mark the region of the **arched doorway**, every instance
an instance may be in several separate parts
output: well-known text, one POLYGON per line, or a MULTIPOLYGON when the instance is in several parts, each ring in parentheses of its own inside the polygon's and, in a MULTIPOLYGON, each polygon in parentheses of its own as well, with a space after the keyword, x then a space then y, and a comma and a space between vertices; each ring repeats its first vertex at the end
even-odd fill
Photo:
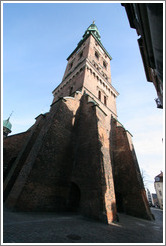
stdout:
POLYGON ((81 194, 79 187, 74 183, 72 182, 70 186, 70 190, 69 197, 68 207, 69 211, 74 212, 78 212, 80 206, 80 202, 81 194))

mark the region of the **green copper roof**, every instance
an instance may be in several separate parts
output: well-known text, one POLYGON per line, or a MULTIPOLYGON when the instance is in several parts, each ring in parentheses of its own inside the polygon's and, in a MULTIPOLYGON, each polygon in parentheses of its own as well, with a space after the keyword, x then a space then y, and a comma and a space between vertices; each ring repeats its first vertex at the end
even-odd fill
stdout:
POLYGON ((5 127, 11 131, 12 125, 9 120, 9 117, 7 120, 3 120, 3 127, 5 127))
POLYGON ((84 34, 83 36, 83 40, 89 33, 93 33, 96 38, 100 41, 101 41, 101 37, 97 27, 94 22, 87 28, 87 29, 84 34))

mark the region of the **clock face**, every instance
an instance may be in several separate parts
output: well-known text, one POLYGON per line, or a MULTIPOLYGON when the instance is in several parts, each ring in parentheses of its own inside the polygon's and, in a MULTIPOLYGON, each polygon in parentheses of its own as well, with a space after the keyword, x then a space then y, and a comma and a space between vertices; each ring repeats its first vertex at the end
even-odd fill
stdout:
POLYGON ((157 177, 156 176, 155 181, 160 181, 160 179, 161 178, 157 177))

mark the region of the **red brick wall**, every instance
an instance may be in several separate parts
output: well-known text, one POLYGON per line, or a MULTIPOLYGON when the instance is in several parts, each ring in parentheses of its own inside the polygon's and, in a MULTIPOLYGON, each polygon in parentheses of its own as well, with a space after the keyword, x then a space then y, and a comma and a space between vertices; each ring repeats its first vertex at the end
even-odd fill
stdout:
POLYGON ((5 204, 9 207, 14 207, 15 209, 31 211, 37 211, 41 210, 50 211, 62 210, 66 209, 66 204, 70 177, 72 160, 71 141, 71 131, 73 119, 73 113, 66 105, 64 101, 61 100, 52 106, 51 111, 40 130, 36 139, 33 143, 33 145, 29 153, 9 195, 5 204))
POLYGON ((9 136, 3 140, 3 160, 4 174, 5 176, 7 171, 8 172, 11 166, 18 155, 28 136, 30 132, 29 131, 9 136))
POLYGON ((52 105, 50 113, 38 120, 20 153, 20 157, 16 160, 15 165, 10 171, 5 180, 5 188, 6 205, 12 208, 29 211, 65 211, 73 209, 80 211, 83 214, 109 223, 116 219, 116 203, 118 210, 120 205, 123 207, 123 212, 136 216, 146 218, 151 218, 143 186, 139 175, 139 169, 135 154, 132 150, 132 144, 131 140, 123 127, 117 125, 117 121, 113 120, 111 126, 111 133, 108 121, 110 118, 101 109, 88 99, 88 95, 82 95, 78 92, 74 98, 62 99, 52 105))
POLYGON ((50 112, 42 126, 29 152, 10 192, 6 200, 6 206, 21 210, 34 211, 60 211, 65 211, 72 208, 70 206, 73 202, 71 196, 73 196, 71 189, 75 186, 80 196, 78 201, 75 193, 74 201, 76 204, 79 202, 78 208, 81 213, 86 215, 106 222, 110 222, 116 218, 116 211, 114 191, 109 151, 109 145, 107 131, 103 126, 105 120, 105 116, 101 110, 93 106, 94 104, 88 102, 88 98, 85 94, 79 102, 80 96, 76 94, 74 99, 61 100, 53 105, 50 112))
POLYGON ((131 138, 130 140, 128 134, 123 127, 117 124, 116 120, 112 119, 112 126, 111 147, 113 151, 112 156, 113 169, 115 189, 117 206, 118 211, 123 212, 135 216, 148 219, 152 218, 145 193, 144 187, 139 168, 136 158, 133 143, 131 146, 131 138))
POLYGON ((114 186, 112 180, 112 174, 109 151, 109 143, 107 144, 107 131, 103 124, 105 120, 105 115, 92 103, 88 103, 88 96, 84 96, 81 100, 80 107, 79 107, 75 117, 74 134, 74 140, 73 144, 74 150, 74 163, 72 181, 79 187, 80 191, 80 209, 81 213, 94 218, 99 219, 108 223, 113 221, 116 217, 116 210, 114 190, 114 186), (108 182, 108 175, 110 179, 108 182))

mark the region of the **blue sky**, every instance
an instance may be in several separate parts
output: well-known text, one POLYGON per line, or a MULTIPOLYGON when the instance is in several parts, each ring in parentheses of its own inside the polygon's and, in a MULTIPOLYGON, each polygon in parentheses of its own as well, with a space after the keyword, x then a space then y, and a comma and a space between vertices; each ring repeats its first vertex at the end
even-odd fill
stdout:
POLYGON ((135 30, 130 28, 129 22, 124 7, 119 3, 33 3, 3 3, 3 119, 7 119, 11 112, 15 111, 11 117, 12 129, 12 135, 26 130, 35 122, 35 118, 42 112, 44 113, 48 111, 53 99, 52 92, 57 85, 61 82, 67 63, 66 59, 75 48, 82 37, 85 31, 94 19, 101 36, 101 42, 112 57, 111 66, 112 84, 120 94, 117 99, 117 105, 118 119, 133 136, 133 140, 140 168, 144 173, 147 180, 147 187, 154 193, 154 177, 159 174, 163 168, 163 110, 157 108, 154 99, 157 97, 155 89, 152 83, 147 82, 141 57, 137 41, 138 37, 135 30))

